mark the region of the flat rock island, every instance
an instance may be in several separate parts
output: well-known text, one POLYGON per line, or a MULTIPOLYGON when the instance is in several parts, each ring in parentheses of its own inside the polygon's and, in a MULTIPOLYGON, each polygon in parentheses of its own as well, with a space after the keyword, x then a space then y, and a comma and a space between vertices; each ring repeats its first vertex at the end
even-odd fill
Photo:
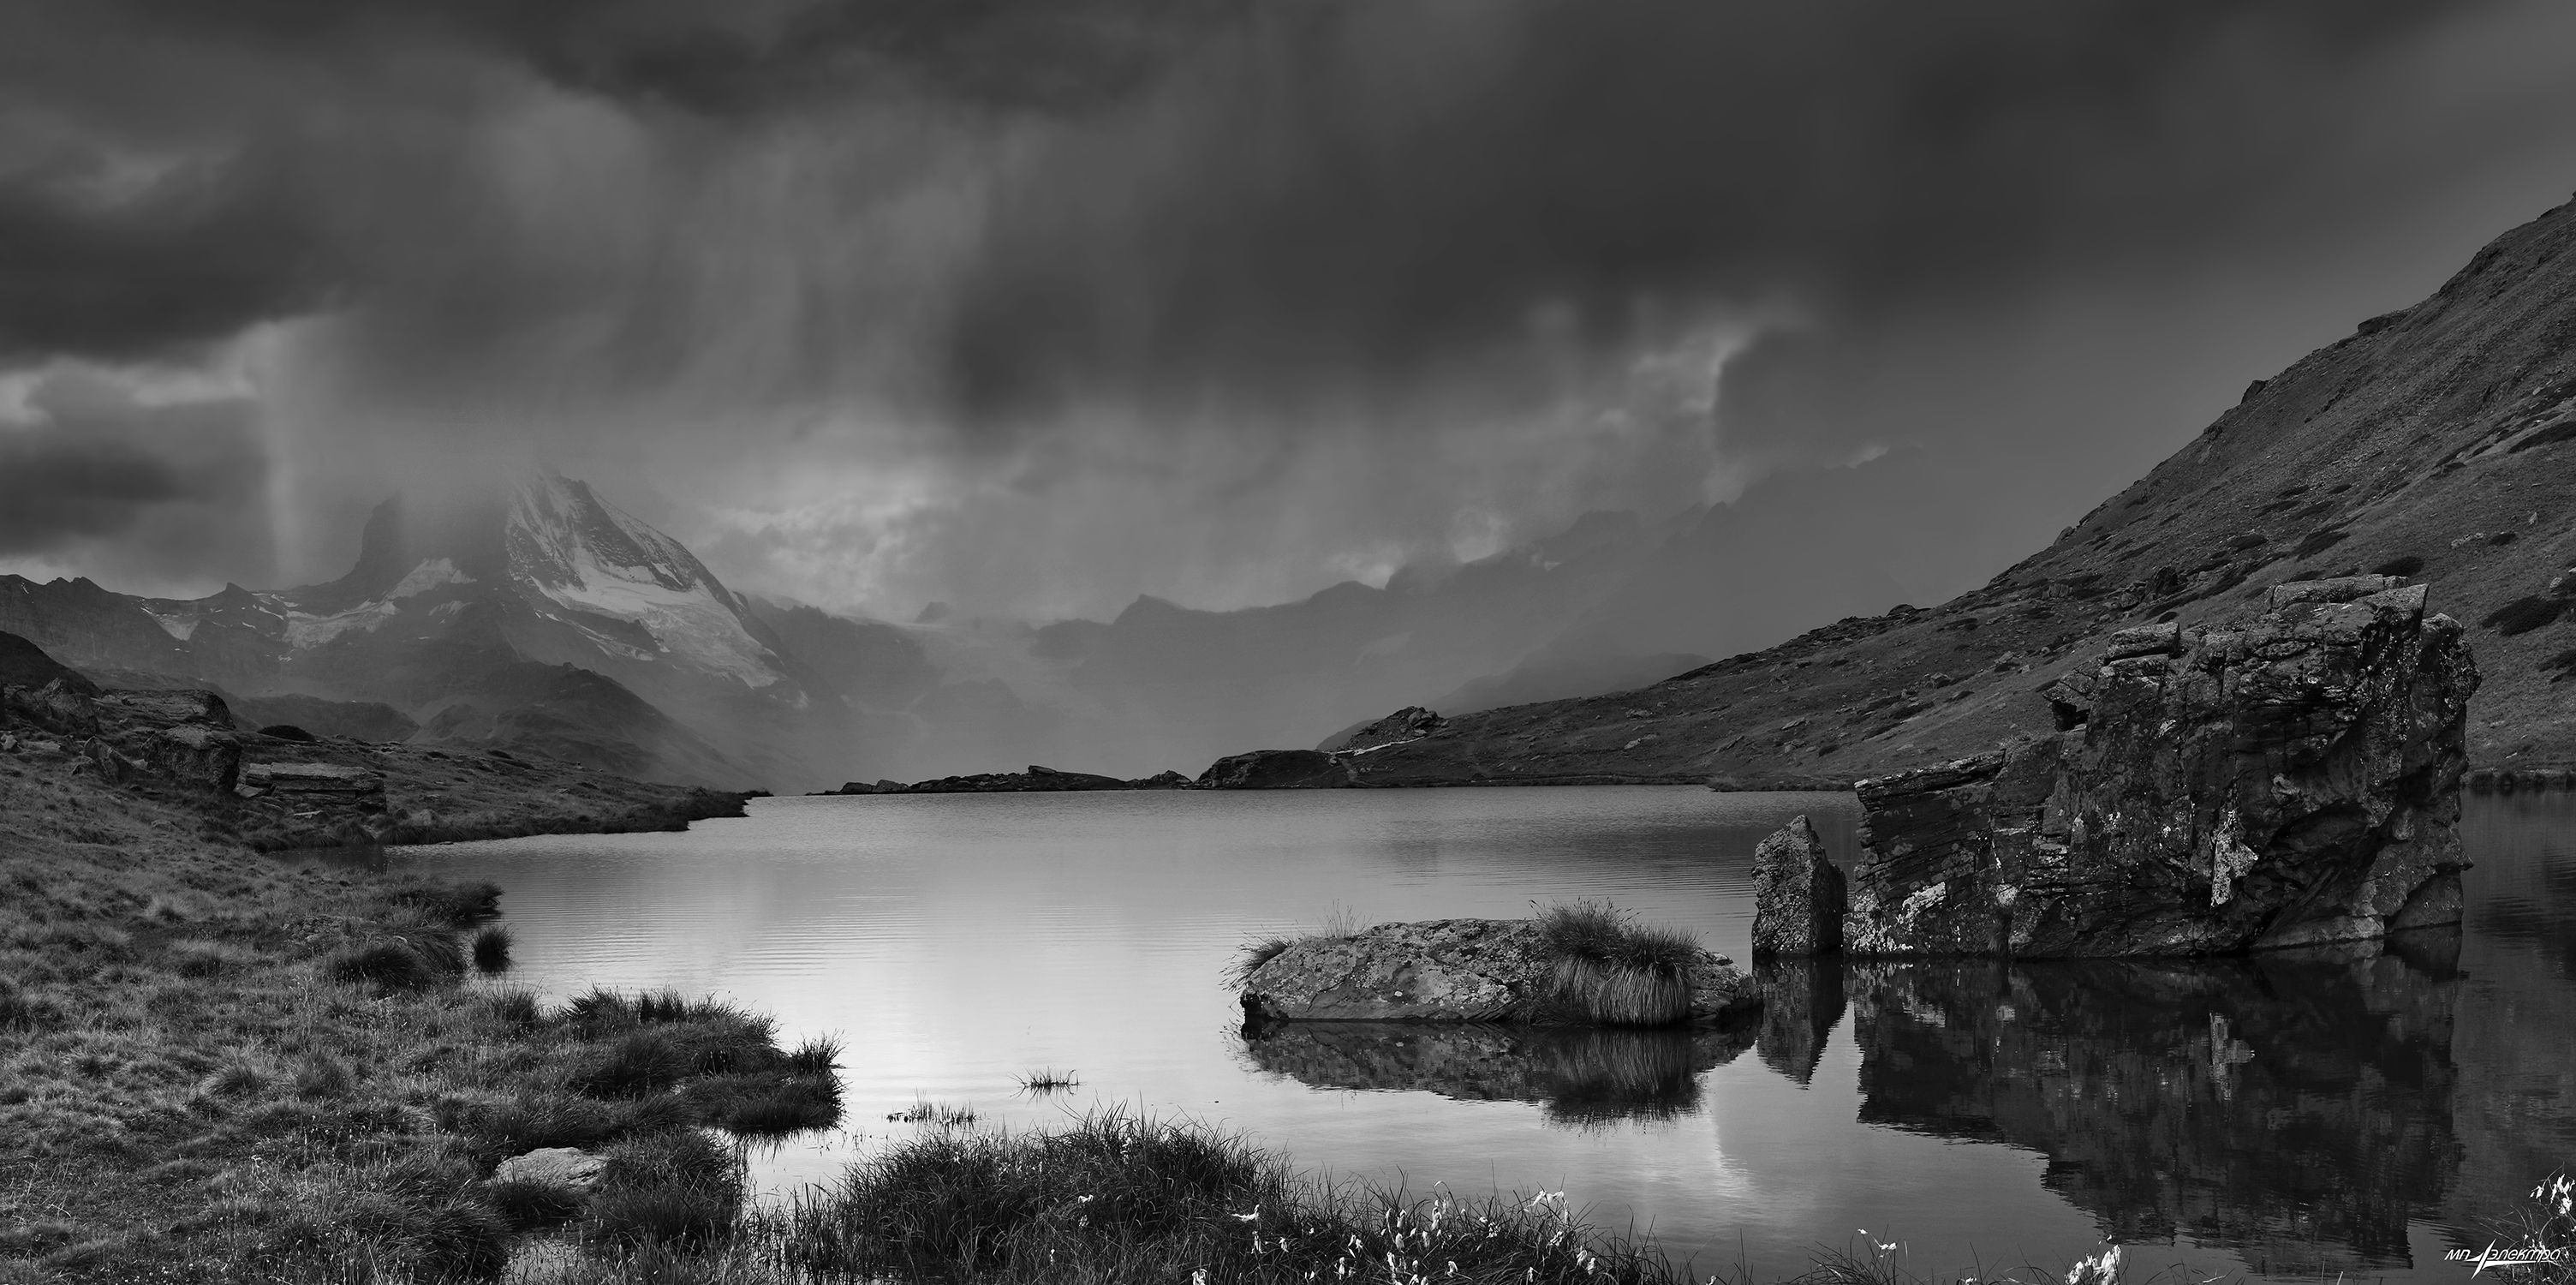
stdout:
POLYGON ((1388 1021, 1640 1026, 1725 1023, 1758 1013, 1761 1001, 1753 982, 1728 960, 1677 937, 1653 934, 1660 949, 1622 951, 1613 932, 1584 937, 1564 928, 1573 915, 1559 909, 1532 920, 1452 919, 1383 924, 1346 934, 1322 934, 1256 946, 1241 973, 1241 999, 1248 1025, 1279 1021, 1388 1021))

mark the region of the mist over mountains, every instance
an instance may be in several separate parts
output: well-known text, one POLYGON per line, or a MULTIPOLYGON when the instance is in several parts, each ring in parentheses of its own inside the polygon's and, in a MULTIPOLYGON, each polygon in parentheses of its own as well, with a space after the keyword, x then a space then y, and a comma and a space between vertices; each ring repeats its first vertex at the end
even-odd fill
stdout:
MULTIPOLYGON (((24 635, 66 661, 130 685, 209 682, 252 710, 287 711, 314 729, 434 745, 496 745, 684 783, 802 789, 888 776, 906 780, 1042 763, 1131 778, 1174 767, 1193 774, 1217 757, 1249 747, 1305 746, 1396 706, 1435 703, 1450 713, 1642 684, 1813 624, 1780 611, 1762 591, 1785 576, 1865 582, 1872 551, 1859 541, 1797 537, 1797 489, 1649 523, 1627 513, 1592 513, 1556 536, 1458 567, 1400 572, 1382 587, 1347 582, 1293 603, 1232 611, 1193 610, 1144 596, 1108 621, 1020 622, 932 612, 908 623, 866 619, 730 590, 688 549, 569 477, 533 472, 497 495, 438 507, 389 499, 375 511, 347 574, 314 586, 175 599, 122 595, 83 580, 0 578, 0 629, 24 635), (1748 559, 1737 550, 1769 546, 1782 555, 1748 559)), ((1882 608, 1895 589, 1881 577, 1879 591, 1840 605, 1882 608)))

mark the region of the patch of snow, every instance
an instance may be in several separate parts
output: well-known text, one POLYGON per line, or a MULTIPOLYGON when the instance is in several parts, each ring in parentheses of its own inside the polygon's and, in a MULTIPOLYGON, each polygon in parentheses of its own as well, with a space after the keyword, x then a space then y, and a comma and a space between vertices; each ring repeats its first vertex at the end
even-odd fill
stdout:
POLYGON ((473 579, 456 568, 452 560, 444 557, 422 561, 385 595, 387 600, 398 600, 414 596, 445 585, 466 585, 474 583, 473 579))
POLYGON ((199 622, 196 616, 167 615, 146 611, 153 621, 173 638, 182 641, 189 639, 199 622))
POLYGON ((290 645, 300 650, 319 647, 352 630, 371 631, 380 627, 398 612, 398 607, 390 601, 375 601, 323 617, 299 612, 290 613, 286 627, 286 637, 290 645))

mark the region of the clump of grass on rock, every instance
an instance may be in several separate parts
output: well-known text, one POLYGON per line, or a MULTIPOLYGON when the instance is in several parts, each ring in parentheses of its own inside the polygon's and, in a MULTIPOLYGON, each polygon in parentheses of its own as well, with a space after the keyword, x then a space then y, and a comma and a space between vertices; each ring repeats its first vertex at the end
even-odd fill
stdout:
POLYGON ((1639 925, 1633 915, 1602 901, 1578 900, 1542 908, 1536 917, 1546 951, 1554 958, 1547 994, 1539 1001, 1542 1018, 1614 1025, 1654 1026, 1681 1021, 1691 1012, 1690 970, 1703 951, 1688 933, 1639 925))
POLYGON ((1345 940, 1358 935, 1370 926, 1368 919, 1351 906, 1336 901, 1319 926, 1308 932, 1275 934, 1249 941, 1223 974, 1228 985, 1239 990, 1256 970, 1291 947, 1305 942, 1345 940))

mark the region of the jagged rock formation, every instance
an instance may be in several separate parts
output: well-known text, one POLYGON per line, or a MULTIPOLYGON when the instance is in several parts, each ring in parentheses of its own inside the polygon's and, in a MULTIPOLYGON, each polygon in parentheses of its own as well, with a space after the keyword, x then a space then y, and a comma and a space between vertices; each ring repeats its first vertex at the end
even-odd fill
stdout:
POLYGON ((1841 949, 1846 897, 1845 875, 1832 863, 1808 818, 1802 813, 1757 846, 1754 858, 1755 908, 1751 950, 1757 962, 1774 955, 1812 956, 1834 954, 1841 949))
POLYGON ((1420 706, 1409 706, 1329 738, 1315 747, 1319 752, 1332 753, 1363 754, 1433 734, 1445 725, 1446 720, 1433 710, 1420 706))
POLYGON ((2367 577, 2280 587, 2264 616, 2237 627, 2150 626, 2113 635, 2096 669, 2063 677, 2047 693, 2065 731, 1999 751, 1860 783, 1866 817, 1844 933, 1845 949, 1863 954, 2065 956, 2208 954, 2376 938, 2392 931, 2459 919, 2459 796, 2467 702, 2479 681, 2456 621, 2425 612, 2425 588, 2367 577))
MULTIPOLYGON (((1378 925, 1348 936, 1313 936, 1289 944, 1243 977, 1241 998, 1248 1022, 1291 1021, 1539 1022, 1565 1020, 1556 998, 1566 963, 1549 949, 1541 926, 1530 920, 1449 919, 1378 925)), ((1762 1002, 1750 981, 1724 958, 1702 951, 1686 974, 1670 979, 1678 992, 1673 1021, 1721 1022, 1750 1014, 1762 1002)))
POLYGON ((1594 1028, 1363 1022, 1281 1022, 1254 1027, 1245 1033, 1245 1053, 1255 1067, 1317 1088, 1372 1091, 1419 1091, 1465 1101, 1522 1101, 1542 1104, 1549 1122, 1579 1128, 1623 1120, 1668 1118, 1694 1110, 1700 1101, 1699 1075, 1735 1060, 1751 1040, 1744 1025, 1676 1029, 1594 1028))
POLYGON ((2562 205, 2496 239, 2423 302, 2370 321, 2262 383, 2142 479, 2085 514, 2046 548, 1944 604, 1856 616, 1631 692, 1453 715, 1442 733, 1361 759, 1363 784, 1721 780, 1733 789, 1836 787, 2053 729, 2031 690, 2095 660, 2085 640, 2170 615, 2186 629, 2242 613, 2275 585, 2368 570, 2422 579, 2465 620, 2487 678, 2468 728, 2468 754, 2482 768, 2576 765, 2576 556, 2560 533, 2576 510, 2576 205, 2562 205))
POLYGON ((1353 772, 1347 762, 1336 756, 1310 750, 1262 750, 1220 758, 1197 779, 1199 789, 1306 789, 1346 787, 1354 783, 1353 772))

